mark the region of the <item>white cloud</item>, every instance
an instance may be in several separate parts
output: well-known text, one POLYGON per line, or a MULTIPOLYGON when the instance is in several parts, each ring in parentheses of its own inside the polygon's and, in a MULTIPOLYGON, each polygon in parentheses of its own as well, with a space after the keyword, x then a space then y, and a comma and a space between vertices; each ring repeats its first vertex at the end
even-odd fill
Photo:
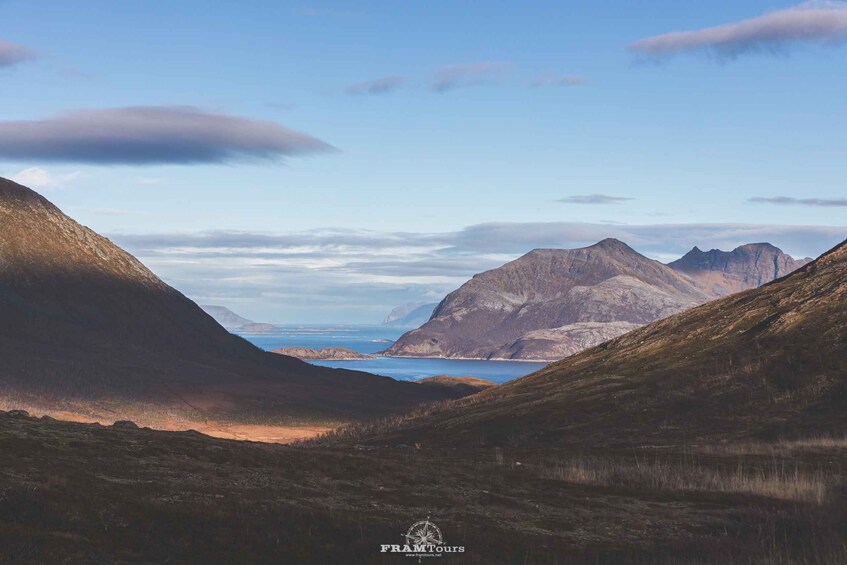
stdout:
POLYGON ((70 183, 81 175, 81 172, 77 171, 69 173, 59 174, 51 173, 44 169, 39 167, 31 167, 22 170, 10 177, 13 181, 36 190, 65 188, 70 183))
POLYGON ((281 233, 215 232, 132 235, 111 233, 111 238, 134 254, 175 287, 195 298, 218 296, 237 299, 256 311, 280 312, 265 319, 303 321, 379 321, 392 307, 406 302, 438 300, 477 273, 497 267, 535 248, 571 248, 587 246, 607 237, 617 237, 645 255, 667 262, 678 258, 695 246, 728 250, 745 243, 768 241, 797 257, 816 256, 847 237, 847 227, 734 224, 676 224, 614 225, 593 223, 553 222, 545 223, 492 223, 475 225, 450 233, 383 232, 334 229, 281 233))

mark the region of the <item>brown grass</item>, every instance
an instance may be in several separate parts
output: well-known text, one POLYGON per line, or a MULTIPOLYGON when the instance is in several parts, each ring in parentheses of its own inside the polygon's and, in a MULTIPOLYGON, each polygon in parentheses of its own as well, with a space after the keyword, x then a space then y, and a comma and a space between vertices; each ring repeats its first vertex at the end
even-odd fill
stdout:
POLYGON ((692 461, 681 461, 671 462, 638 460, 633 461, 598 457, 579 456, 552 464, 539 466, 539 473, 545 477, 574 483, 607 486, 621 486, 673 491, 693 491, 746 494, 783 500, 821 504, 825 502, 829 488, 834 486, 832 475, 775 460, 764 465, 748 463, 739 460, 734 468, 715 468, 692 461))
POLYGON ((847 436, 836 436, 818 435, 795 439, 781 439, 773 443, 759 442, 746 442, 703 446, 702 451, 711 453, 749 455, 754 454, 762 454, 769 455, 786 453, 796 451, 841 449, 847 448, 847 436))
POLYGON ((59 420, 80 423, 98 423, 107 427, 119 420, 131 420, 139 426, 164 431, 181 431, 194 430, 212 437, 248 441, 285 444, 306 440, 335 429, 340 422, 328 421, 301 421, 293 420, 276 424, 249 423, 203 418, 201 412, 196 412, 194 418, 188 417, 179 407, 143 402, 132 404, 115 401, 108 403, 65 402, 63 408, 47 407, 44 402, 26 402, 0 395, 0 411, 24 410, 34 417, 48 416, 59 420))
MULTIPOLYGON (((450 405, 457 401, 443 400, 422 404, 406 412, 398 413, 368 421, 356 422, 338 427, 309 440, 304 441, 301 445, 326 445, 341 444, 350 445, 356 443, 359 439, 384 434, 401 428, 405 424, 418 418, 425 417, 450 405)), ((467 402, 467 398, 461 400, 467 402)))

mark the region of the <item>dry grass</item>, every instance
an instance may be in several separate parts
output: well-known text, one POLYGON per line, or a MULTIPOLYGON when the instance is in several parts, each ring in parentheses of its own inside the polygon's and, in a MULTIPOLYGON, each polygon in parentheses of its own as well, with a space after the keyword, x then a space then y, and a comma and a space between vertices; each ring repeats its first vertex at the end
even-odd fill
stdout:
POLYGON ((828 490, 833 485, 834 479, 831 474, 806 469, 775 460, 765 465, 746 464, 740 461, 734 468, 716 468, 689 461, 683 462, 641 461, 619 460, 607 458, 581 456, 547 465, 538 466, 540 474, 545 477, 574 483, 607 486, 620 486, 672 491, 693 491, 748 494, 783 500, 822 504, 826 500, 828 490))
POLYGON ((296 443, 299 445, 306 446, 342 444, 347 445, 354 444, 362 438, 381 435, 402 428, 404 424, 419 418, 425 417, 457 402, 453 400, 443 400, 422 404, 406 412, 398 413, 372 420, 361 422, 357 422, 339 427, 311 439, 296 443))
POLYGON ((721 444, 704 446, 700 449, 705 453, 748 455, 776 455, 785 454, 797 451, 847 449, 847 436, 835 436, 819 435, 796 439, 781 439, 773 443, 759 442, 746 442, 721 444))

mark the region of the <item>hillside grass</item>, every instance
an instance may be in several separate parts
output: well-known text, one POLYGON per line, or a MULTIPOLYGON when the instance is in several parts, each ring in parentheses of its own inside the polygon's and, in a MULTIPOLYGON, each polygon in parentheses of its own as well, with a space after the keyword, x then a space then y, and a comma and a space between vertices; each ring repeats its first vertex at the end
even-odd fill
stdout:
POLYGON ((753 453, 738 453, 746 445, 663 449, 611 449, 577 452, 559 449, 483 448, 449 449, 410 445, 314 447, 314 442, 296 447, 212 439, 198 434, 119 429, 0 414, 0 563, 341 563, 397 563, 379 553, 379 545, 397 540, 413 521, 429 516, 441 528, 448 543, 468 546, 465 556, 450 556, 449 563, 593 564, 831 564, 847 562, 847 492, 844 487, 847 450, 820 439, 809 440, 813 447, 798 447, 800 441, 770 443, 767 453, 759 443, 753 453))
POLYGON ((764 464, 752 463, 742 458, 717 468, 691 460, 675 461, 653 461, 637 458, 633 461, 621 461, 616 459, 584 456, 579 456, 538 467, 539 475, 553 479, 582 484, 639 488, 662 491, 694 491, 716 493, 739 493, 797 502, 808 502, 820 505, 827 501, 829 489, 839 483, 838 479, 820 469, 808 469, 797 463, 789 463, 782 459, 772 459, 764 464))

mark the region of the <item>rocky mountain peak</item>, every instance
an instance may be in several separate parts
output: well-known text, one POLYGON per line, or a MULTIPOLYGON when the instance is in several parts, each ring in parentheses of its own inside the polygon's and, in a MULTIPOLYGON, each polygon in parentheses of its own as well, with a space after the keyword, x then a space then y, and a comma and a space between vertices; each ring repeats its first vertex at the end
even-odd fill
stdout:
POLYGON ((716 249, 705 252, 695 247, 681 258, 667 265, 673 269, 686 275, 708 293, 720 296, 756 287, 786 275, 807 263, 809 259, 796 260, 775 246, 769 243, 750 243, 738 247, 728 252, 716 249))
POLYGON ((572 249, 536 249, 498 268, 477 275, 444 299, 427 323, 400 338, 388 351, 389 355, 541 359, 555 358, 617 335, 633 327, 706 301, 709 297, 696 287, 685 277, 664 265, 640 254, 618 239, 609 238, 587 247, 572 249), (587 321, 609 326, 586 326, 587 321))
POLYGON ((593 245, 589 247, 593 248, 597 248, 609 250, 614 250, 626 252, 637 253, 636 251, 632 249, 629 245, 615 238, 606 238, 593 245))

